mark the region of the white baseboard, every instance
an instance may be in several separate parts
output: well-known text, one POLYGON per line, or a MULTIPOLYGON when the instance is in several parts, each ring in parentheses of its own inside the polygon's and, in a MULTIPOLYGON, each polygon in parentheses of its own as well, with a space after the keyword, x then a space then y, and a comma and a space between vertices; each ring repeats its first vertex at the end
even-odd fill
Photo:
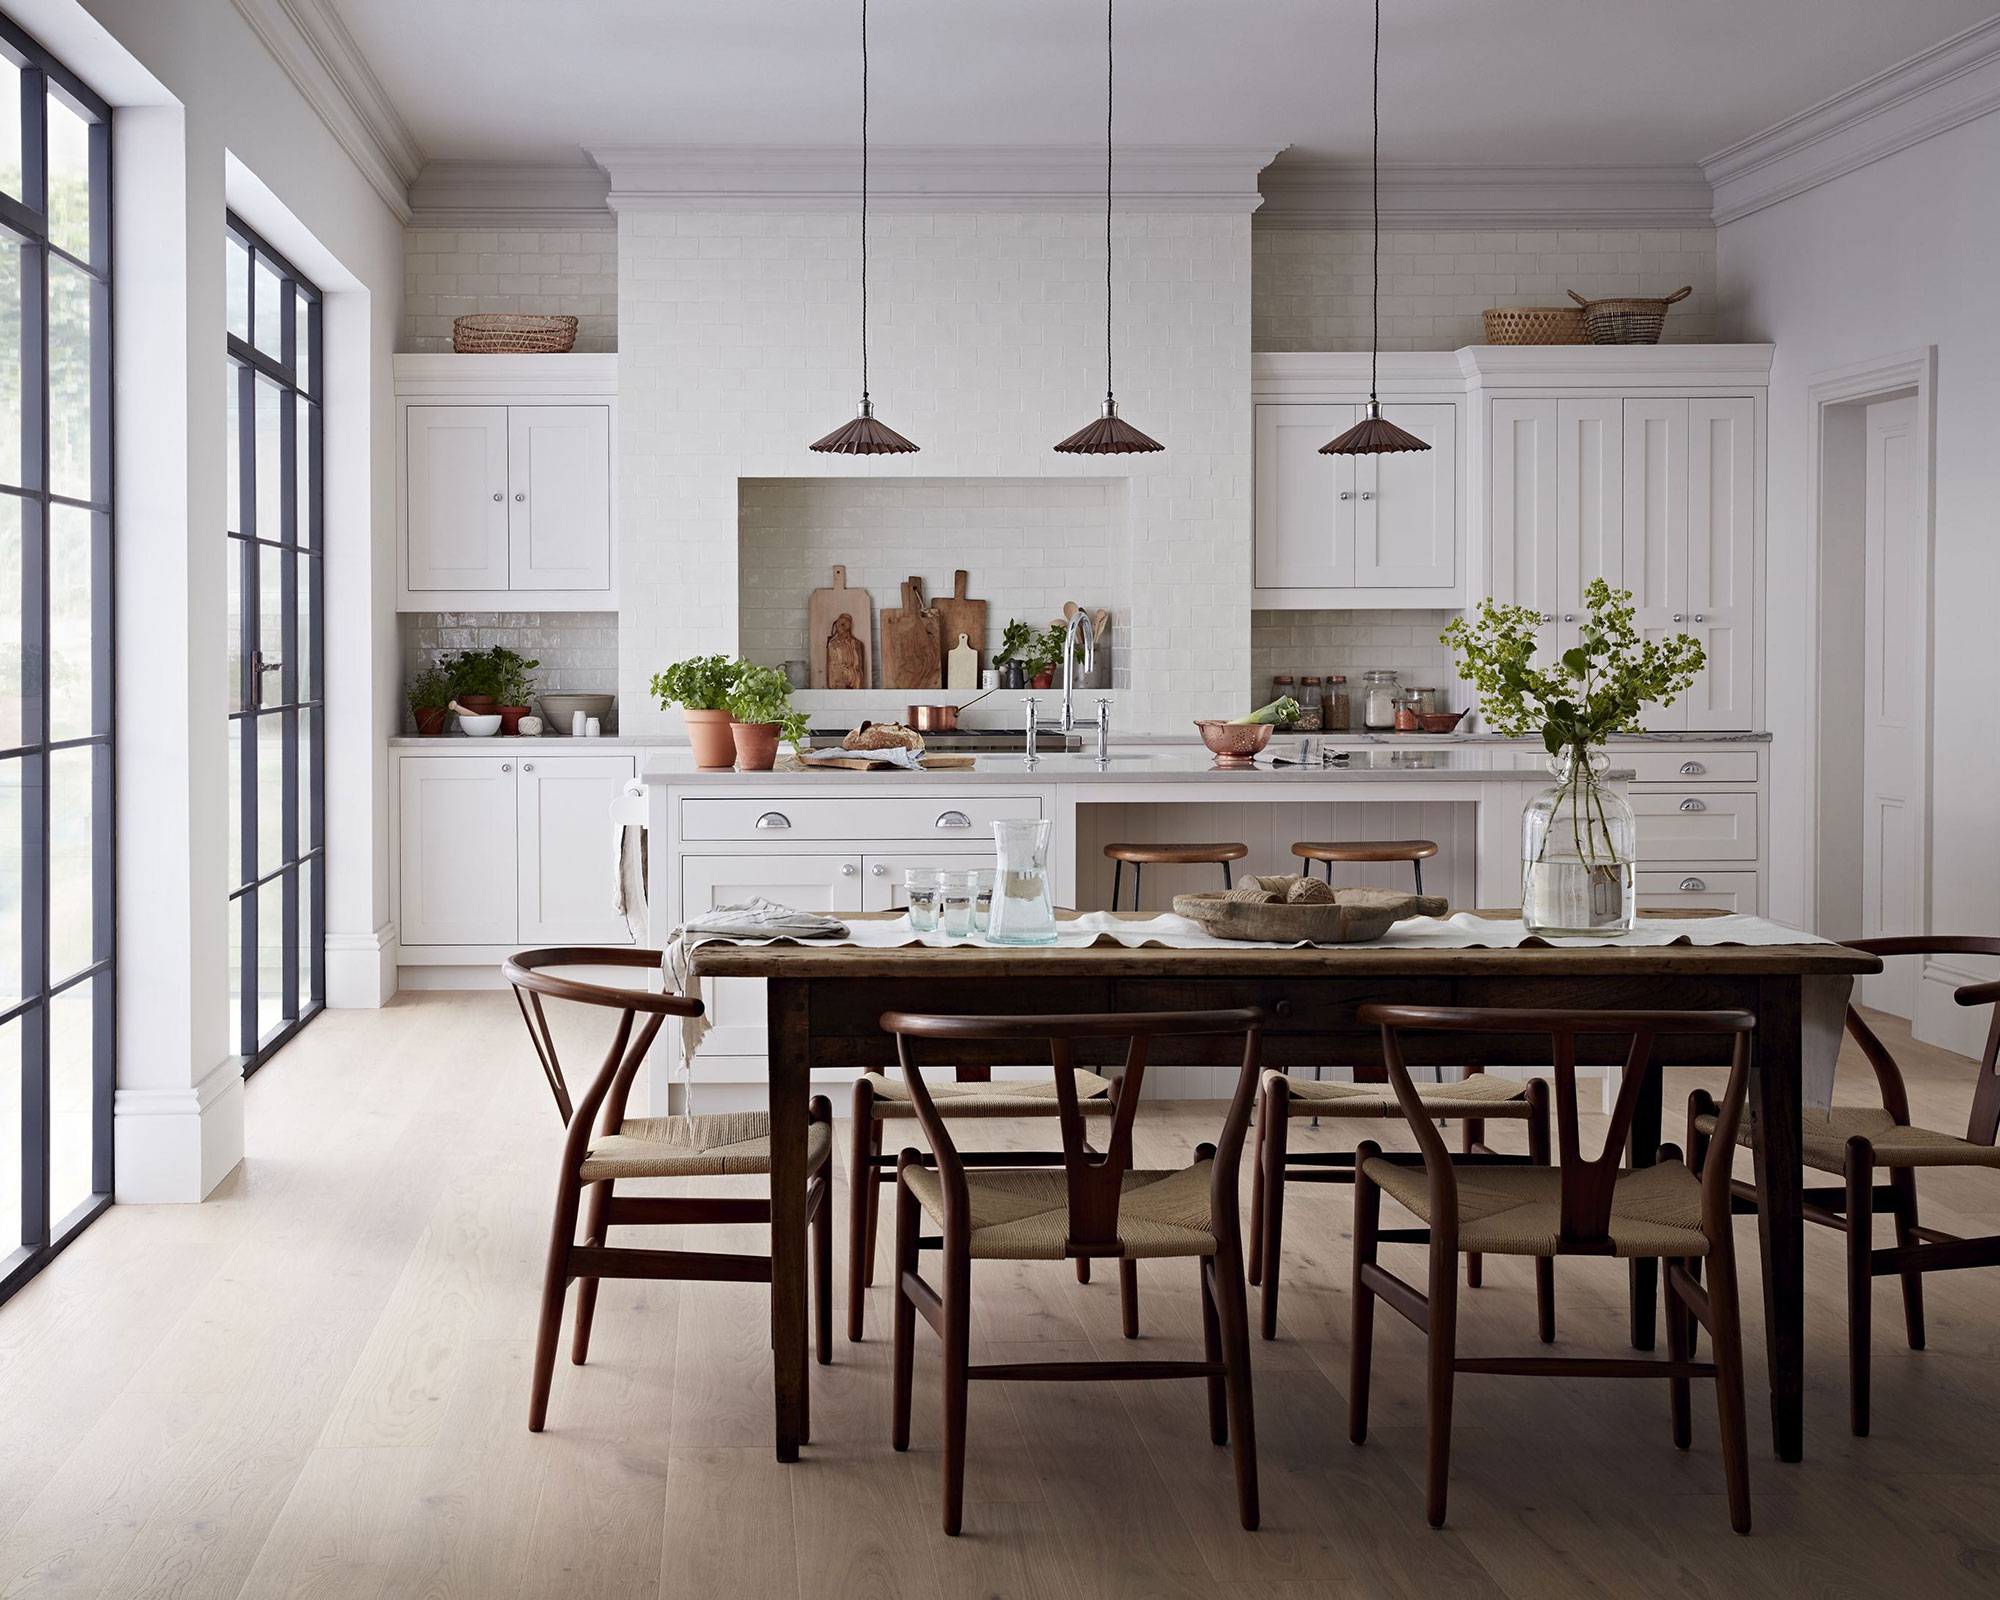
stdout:
POLYGON ((327 1004, 331 1009, 374 1009, 383 1006, 397 991, 397 943, 394 923, 385 923, 370 933, 326 933, 325 944, 327 1004))
POLYGON ((216 1066, 199 1084, 179 1089, 120 1088, 114 1094, 115 1199, 120 1203, 198 1203, 241 1163, 244 1153, 244 1098, 241 1060, 233 1057, 216 1066))

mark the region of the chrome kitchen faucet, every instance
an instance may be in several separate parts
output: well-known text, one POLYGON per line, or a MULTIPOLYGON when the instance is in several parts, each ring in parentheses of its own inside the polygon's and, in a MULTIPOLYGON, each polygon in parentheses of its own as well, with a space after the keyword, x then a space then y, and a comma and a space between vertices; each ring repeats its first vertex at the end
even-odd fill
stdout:
POLYGON ((1037 699, 1031 695, 1025 698, 1026 736, 1024 762, 1030 769, 1038 763, 1037 736, 1040 732, 1068 734, 1080 728, 1094 728, 1097 732, 1097 758, 1101 765, 1109 760, 1108 735, 1110 701, 1108 697, 1097 698, 1098 716, 1094 721, 1078 721, 1074 714, 1073 698, 1077 642, 1080 635, 1082 647, 1081 669, 1088 674, 1095 666, 1094 628, 1089 611, 1080 609, 1071 616, 1064 632, 1061 650, 1062 674, 1062 709, 1060 717, 1053 723, 1044 724, 1037 716, 1037 699))

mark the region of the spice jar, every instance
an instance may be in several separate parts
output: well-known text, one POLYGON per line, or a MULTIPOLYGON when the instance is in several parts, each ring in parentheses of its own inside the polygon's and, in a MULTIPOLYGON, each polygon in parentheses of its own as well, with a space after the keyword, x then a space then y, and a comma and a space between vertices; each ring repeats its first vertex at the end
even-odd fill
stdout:
POLYGON ((1324 731, 1345 733, 1351 729, 1351 705, 1344 675, 1336 674, 1328 677, 1322 699, 1324 731))
POLYGON ((1364 691, 1363 722, 1367 731, 1391 731, 1395 725, 1396 710, 1395 701, 1400 688, 1398 672, 1390 669, 1372 669, 1363 674, 1364 691))
POLYGON ((1298 732, 1307 733, 1320 731, 1323 726, 1323 699, 1320 677, 1308 675, 1300 679, 1300 688, 1296 698, 1301 708, 1300 715, 1292 726, 1298 732))
POLYGON ((1419 697, 1416 691, 1410 690, 1397 695, 1394 700, 1394 730, 1400 733, 1411 733, 1420 731, 1419 710, 1419 697))

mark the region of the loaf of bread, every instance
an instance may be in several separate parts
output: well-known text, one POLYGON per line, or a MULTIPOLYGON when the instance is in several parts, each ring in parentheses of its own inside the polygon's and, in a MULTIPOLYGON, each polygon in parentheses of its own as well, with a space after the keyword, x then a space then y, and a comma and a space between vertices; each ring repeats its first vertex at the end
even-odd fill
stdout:
POLYGON ((864 751, 897 748, 920 750, 925 748, 924 739, 920 733, 899 723, 875 723, 866 721, 843 737, 842 747, 849 750, 864 751))

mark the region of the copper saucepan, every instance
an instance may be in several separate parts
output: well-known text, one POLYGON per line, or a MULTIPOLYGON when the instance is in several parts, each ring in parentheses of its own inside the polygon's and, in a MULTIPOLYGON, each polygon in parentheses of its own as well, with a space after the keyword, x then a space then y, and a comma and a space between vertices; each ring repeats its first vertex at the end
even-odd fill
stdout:
POLYGON ((957 730, 959 713, 995 690, 986 690, 960 705, 946 704, 930 704, 906 706, 905 725, 921 733, 949 733, 957 730))

